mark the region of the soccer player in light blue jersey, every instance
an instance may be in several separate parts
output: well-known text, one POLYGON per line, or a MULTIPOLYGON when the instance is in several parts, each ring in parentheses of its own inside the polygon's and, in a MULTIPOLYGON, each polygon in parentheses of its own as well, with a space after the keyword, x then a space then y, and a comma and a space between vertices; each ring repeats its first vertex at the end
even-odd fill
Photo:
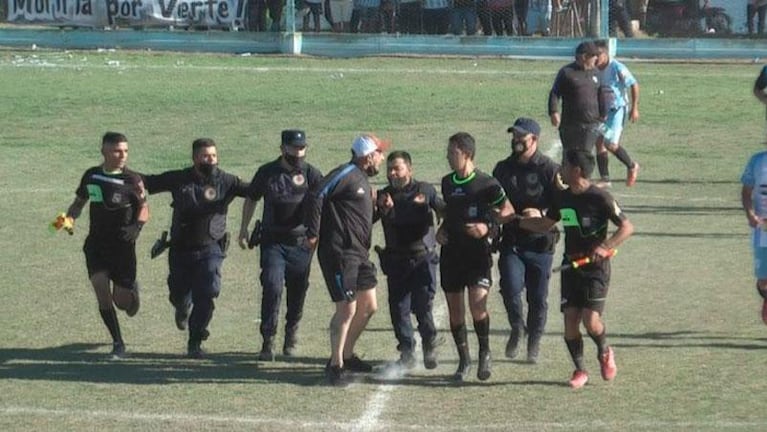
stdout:
POLYGON ((763 299, 762 314, 762 319, 767 325, 767 226, 764 221, 767 217, 767 151, 761 151, 751 156, 741 176, 742 189, 741 196, 742 206, 745 212, 749 224, 752 229, 752 243, 754 263, 754 272, 757 280, 756 285, 757 291, 763 299))
POLYGON ((599 50, 599 54, 597 62, 597 72, 600 81, 612 94, 610 106, 596 146, 597 152, 597 162, 600 178, 599 186, 605 187, 610 185, 610 178, 608 164, 608 151, 614 154, 627 168, 626 185, 630 187, 635 184, 640 167, 638 163, 634 162, 624 148, 620 146, 620 140, 625 123, 628 118, 632 123, 639 120, 639 84, 633 75, 625 65, 618 61, 610 58, 607 40, 599 40, 595 42, 599 50))

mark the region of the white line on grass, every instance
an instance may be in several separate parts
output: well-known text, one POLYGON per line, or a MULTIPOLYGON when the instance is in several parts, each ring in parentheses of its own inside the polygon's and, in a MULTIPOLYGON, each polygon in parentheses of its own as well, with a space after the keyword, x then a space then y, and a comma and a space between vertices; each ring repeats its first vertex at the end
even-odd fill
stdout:
MULTIPOLYGON (((280 418, 266 418, 246 416, 224 416, 177 413, 171 414, 143 413, 132 411, 85 410, 53 409, 30 407, 8 406, 0 408, 0 415, 8 417, 19 416, 42 418, 61 417, 74 420, 84 420, 105 419, 138 422, 166 422, 180 424, 193 424, 199 426, 206 424, 280 426, 293 429, 314 430, 359 430, 353 423, 325 421, 303 421, 280 418)), ((638 428, 659 430, 670 429, 739 429, 764 427, 764 421, 745 421, 721 419, 712 421, 670 421, 640 420, 621 422, 589 421, 561 422, 529 422, 521 421, 512 423, 516 430, 585 429, 625 429, 638 428)), ((472 431, 477 429, 477 425, 456 425, 448 426, 428 424, 402 424, 380 423, 375 428, 381 430, 446 431, 472 431)), ((511 426, 507 423, 482 423, 481 430, 506 431, 511 426)))
MULTIPOLYGON (((356 432, 366 432, 384 429, 385 425, 381 423, 380 416, 384 410, 391 396, 392 391, 396 389, 396 385, 392 384, 381 384, 376 389, 374 394, 368 402, 365 410, 360 418, 354 423, 355 425, 352 430, 356 432)), ((441 302, 433 312, 433 316, 436 328, 439 328, 443 326, 447 312, 446 306, 445 302, 441 302)), ((418 339, 418 332, 413 335, 418 339)))
MULTIPOLYGON (((502 70, 462 69, 418 68, 393 68, 389 69, 371 68, 308 67, 284 66, 249 66, 245 65, 233 66, 197 65, 182 63, 163 65, 133 65, 122 63, 116 64, 101 58, 96 58, 95 62, 66 59, 50 59, 28 58, 19 58, 9 61, 0 61, 0 68, 29 68, 52 69, 60 68, 65 69, 95 69, 114 70, 118 71, 135 69, 158 70, 190 70, 225 71, 229 72, 238 71, 261 73, 305 72, 310 73, 331 73, 333 79, 343 79, 343 73, 378 74, 382 72, 407 74, 462 75, 511 76, 553 76, 554 72, 548 69, 532 70, 516 70, 512 69, 502 70)), ((686 71, 676 74, 665 72, 655 72, 645 71, 642 76, 650 76, 661 75, 665 77, 676 76, 690 76, 686 71)), ((723 76, 728 78, 739 77, 751 77, 752 73, 735 74, 722 72, 722 74, 714 74, 710 73, 706 76, 723 76)))

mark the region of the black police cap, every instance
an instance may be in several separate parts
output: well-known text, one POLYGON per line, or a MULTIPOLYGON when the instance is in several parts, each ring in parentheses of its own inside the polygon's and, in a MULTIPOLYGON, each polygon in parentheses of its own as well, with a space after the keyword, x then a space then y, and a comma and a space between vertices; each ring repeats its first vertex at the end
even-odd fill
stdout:
POLYGON ((307 146, 305 132, 301 130, 290 129, 292 130, 283 130, 281 135, 281 139, 282 145, 290 146, 303 147, 307 146))

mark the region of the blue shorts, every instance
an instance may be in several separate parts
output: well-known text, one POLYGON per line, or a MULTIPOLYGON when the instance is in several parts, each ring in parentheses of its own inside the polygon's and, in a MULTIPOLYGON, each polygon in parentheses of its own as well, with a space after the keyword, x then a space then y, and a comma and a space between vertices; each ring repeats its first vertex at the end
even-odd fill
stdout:
POLYGON ((763 233, 761 229, 757 228, 758 229, 752 229, 752 244, 754 264, 754 274, 757 279, 767 279, 767 245, 759 243, 763 236, 767 237, 767 233, 763 233))
POLYGON ((600 132, 603 137, 605 142, 611 144, 618 144, 620 140, 627 116, 627 110, 625 106, 615 110, 611 110, 607 117, 603 127, 600 128, 600 132))

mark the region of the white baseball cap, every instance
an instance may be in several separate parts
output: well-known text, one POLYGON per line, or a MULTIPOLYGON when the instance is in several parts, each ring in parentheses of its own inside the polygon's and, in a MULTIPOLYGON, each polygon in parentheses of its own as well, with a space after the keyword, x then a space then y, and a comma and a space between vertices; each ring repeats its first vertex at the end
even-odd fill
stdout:
POLYGON ((380 139, 374 135, 370 134, 364 134, 355 138, 352 144, 352 152, 356 158, 367 156, 375 151, 385 152, 389 147, 389 142, 380 139))

